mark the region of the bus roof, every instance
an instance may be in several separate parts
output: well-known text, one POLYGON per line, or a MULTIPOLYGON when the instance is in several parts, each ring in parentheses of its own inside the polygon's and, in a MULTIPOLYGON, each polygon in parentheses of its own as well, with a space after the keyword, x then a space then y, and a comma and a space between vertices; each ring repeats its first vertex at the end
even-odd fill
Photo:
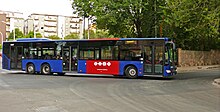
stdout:
POLYGON ((19 42, 30 41, 30 42, 33 41, 50 41, 50 39, 46 38, 22 38, 15 40, 19 42))
POLYGON ((15 41, 3 41, 6 42, 10 42, 8 43, 13 42, 13 43, 16 42, 14 43, 21 42, 69 42, 84 41, 107 41, 122 40, 163 40, 167 41, 170 40, 166 37, 162 38, 110 38, 94 39, 79 39, 63 40, 53 40, 46 38, 21 38, 15 41))

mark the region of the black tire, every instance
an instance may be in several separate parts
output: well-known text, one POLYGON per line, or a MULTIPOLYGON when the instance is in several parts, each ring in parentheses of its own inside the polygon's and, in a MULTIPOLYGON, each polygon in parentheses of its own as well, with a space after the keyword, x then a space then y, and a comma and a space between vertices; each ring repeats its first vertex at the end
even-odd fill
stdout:
POLYGON ((31 64, 28 64, 26 68, 26 72, 29 74, 34 74, 35 72, 35 67, 33 63, 29 63, 31 64))
POLYGON ((128 78, 133 79, 138 77, 138 73, 136 68, 133 66, 128 66, 125 70, 125 74, 127 77, 128 78))
POLYGON ((41 73, 45 75, 47 75, 51 74, 51 68, 49 64, 43 64, 41 68, 41 73))
POLYGON ((62 76, 66 74, 64 73, 58 73, 58 75, 62 76))

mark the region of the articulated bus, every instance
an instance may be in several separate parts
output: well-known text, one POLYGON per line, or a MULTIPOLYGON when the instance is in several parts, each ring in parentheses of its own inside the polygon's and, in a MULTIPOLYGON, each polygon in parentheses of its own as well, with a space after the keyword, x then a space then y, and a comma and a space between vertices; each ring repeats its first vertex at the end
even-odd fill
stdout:
POLYGON ((173 76, 177 74, 175 62, 176 62, 176 55, 175 44, 168 38, 118 38, 100 39, 96 39, 58 40, 52 40, 44 38, 28 38, 24 39, 18 39, 17 41, 3 42, 2 65, 2 69, 13 70, 20 70, 25 71, 30 74, 51 74, 55 73, 63 75, 68 72, 90 74, 108 74, 118 76, 125 76, 129 78, 136 78, 142 76, 151 76, 168 77, 173 76))

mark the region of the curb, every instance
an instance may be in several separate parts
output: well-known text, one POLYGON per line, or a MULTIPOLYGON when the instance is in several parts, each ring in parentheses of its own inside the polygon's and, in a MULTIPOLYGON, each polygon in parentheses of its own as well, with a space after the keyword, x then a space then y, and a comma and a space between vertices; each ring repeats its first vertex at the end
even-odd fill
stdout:
POLYGON ((219 68, 220 70, 220 65, 209 65, 207 66, 195 66, 183 67, 179 67, 178 66, 177 71, 182 72, 194 71, 203 70, 217 69, 219 68))
POLYGON ((220 87, 220 78, 216 79, 215 79, 213 83, 213 85, 220 87))

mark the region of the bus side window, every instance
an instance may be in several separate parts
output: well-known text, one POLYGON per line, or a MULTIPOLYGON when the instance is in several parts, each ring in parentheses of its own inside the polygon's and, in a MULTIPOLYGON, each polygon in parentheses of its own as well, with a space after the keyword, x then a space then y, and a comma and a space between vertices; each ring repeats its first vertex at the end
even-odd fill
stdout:
POLYGON ((51 59, 48 53, 47 54, 46 52, 44 60, 45 59, 49 59, 47 60, 51 59))
POLYGON ((30 57, 28 52, 25 52, 25 59, 29 59, 30 57))
POLYGON ((35 59, 37 57, 35 53, 36 52, 32 52, 31 56, 30 57, 31 59, 35 59))
POLYGON ((124 60, 132 60, 131 54, 128 53, 128 51, 125 55, 124 60))

